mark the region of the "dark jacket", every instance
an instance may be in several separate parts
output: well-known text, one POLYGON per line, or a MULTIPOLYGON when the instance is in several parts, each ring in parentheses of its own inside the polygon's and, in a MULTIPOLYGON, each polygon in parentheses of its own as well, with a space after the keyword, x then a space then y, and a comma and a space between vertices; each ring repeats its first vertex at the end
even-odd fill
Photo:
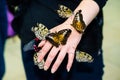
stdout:
MULTIPOLYGON (((73 65, 71 71, 68 73, 66 70, 66 65, 68 60, 67 55, 61 65, 55 74, 51 74, 49 69, 48 71, 40 70, 34 66, 33 61, 33 57, 32 50, 29 54, 29 52, 22 52, 23 60, 24 65, 25 67, 27 78, 29 80, 41 80, 39 79, 48 80, 102 80, 103 70, 103 66, 102 53, 100 50, 99 54, 100 54, 98 57, 98 52, 100 48, 101 50, 103 36, 102 34, 103 22, 102 8, 105 4, 105 1, 107 0, 94 0, 99 4, 100 8, 100 11, 96 18, 92 21, 85 31, 79 45, 78 45, 77 49, 84 51, 88 53, 93 56, 94 60, 92 63, 80 63, 76 61, 73 62, 73 65)), ((13 27, 14 29, 18 34, 21 39, 22 43, 22 47, 31 40, 35 38, 34 34, 31 30, 31 27, 35 25, 37 24, 35 23, 41 23, 48 27, 49 29, 62 23, 66 20, 61 18, 60 18, 56 12, 55 10, 59 9, 58 8, 58 4, 61 4, 66 6, 73 10, 77 7, 81 0, 28 0, 30 1, 25 0, 25 2, 23 1, 19 6, 19 8, 16 14, 15 18, 13 22, 13 27)))

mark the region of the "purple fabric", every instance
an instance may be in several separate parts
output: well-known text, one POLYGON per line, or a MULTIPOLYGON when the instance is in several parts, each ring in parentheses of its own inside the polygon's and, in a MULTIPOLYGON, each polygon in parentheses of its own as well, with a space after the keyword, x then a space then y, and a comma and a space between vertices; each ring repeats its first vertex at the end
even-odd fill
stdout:
POLYGON ((15 33, 13 29, 12 28, 11 23, 14 17, 12 14, 12 13, 9 12, 9 10, 7 10, 8 23, 8 37, 11 37, 15 35, 15 33))

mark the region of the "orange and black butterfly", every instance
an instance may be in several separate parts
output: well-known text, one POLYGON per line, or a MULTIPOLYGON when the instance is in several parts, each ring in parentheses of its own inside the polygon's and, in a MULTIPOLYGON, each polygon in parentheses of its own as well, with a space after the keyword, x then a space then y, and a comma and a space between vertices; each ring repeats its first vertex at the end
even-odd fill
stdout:
POLYGON ((93 62, 94 59, 93 58, 90 54, 86 53, 87 52, 79 51, 77 49, 76 54, 76 60, 79 62, 90 62, 88 63, 93 62))
POLYGON ((68 38, 71 33, 71 30, 69 29, 65 29, 61 30, 57 32, 48 34, 46 37, 46 41, 47 40, 52 44, 57 47, 61 44, 61 45, 65 45, 68 38))
POLYGON ((59 5, 59 9, 57 11, 58 15, 62 18, 66 18, 70 17, 73 13, 72 10, 67 7, 63 5, 59 5))
POLYGON ((80 33, 83 33, 86 27, 85 22, 84 24, 82 13, 81 15, 81 10, 79 10, 76 14, 71 25, 80 33))

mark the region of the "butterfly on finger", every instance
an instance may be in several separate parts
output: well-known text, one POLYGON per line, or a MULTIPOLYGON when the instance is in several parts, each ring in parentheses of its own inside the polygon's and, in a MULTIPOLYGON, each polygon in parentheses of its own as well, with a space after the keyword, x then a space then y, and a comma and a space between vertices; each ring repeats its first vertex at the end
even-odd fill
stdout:
POLYGON ((40 23, 41 24, 37 24, 37 26, 33 27, 32 26, 32 30, 37 38, 41 40, 47 39, 45 40, 47 40, 52 44, 57 47, 61 44, 64 45, 65 45, 68 38, 71 33, 71 30, 69 29, 64 29, 57 32, 52 33, 54 32, 50 33, 50 32, 46 26, 40 23))
POLYGON ((46 26, 40 23, 37 23, 37 25, 32 27, 31 29, 34 33, 37 38, 41 40, 44 40, 48 33, 49 35, 50 32, 46 26))
POLYGON ((64 29, 62 30, 61 30, 57 32, 48 34, 46 37, 46 41, 47 40, 52 44, 57 47, 60 45, 65 45, 67 41, 67 40, 71 33, 71 29, 64 29))
POLYGON ((43 40, 44 40, 48 33, 49 35, 50 32, 46 26, 40 23, 37 23, 37 25, 32 27, 31 30, 32 31, 33 31, 35 36, 37 37, 29 42, 30 43, 25 44, 24 48, 23 49, 25 52, 35 50, 35 52, 39 51, 40 49, 39 47, 38 49, 38 44, 43 40))
POLYGON ((43 69, 44 67, 44 62, 45 64, 44 58, 42 61, 38 62, 38 56, 37 52, 42 48, 38 47, 38 45, 41 41, 45 39, 46 35, 50 32, 47 28, 47 27, 40 23, 39 25, 37 22, 37 25, 32 27, 31 29, 34 33, 36 37, 36 38, 32 40, 24 46, 23 50, 26 52, 29 51, 35 51, 34 54, 33 58, 34 64, 38 66, 39 69, 43 69))
POLYGON ((37 65, 39 69, 44 69, 44 63, 45 63, 44 59, 40 62, 38 62, 38 56, 36 52, 33 57, 34 65, 37 65))
POLYGON ((24 50, 27 51, 35 49, 33 50, 38 51, 39 51, 40 47, 39 49, 37 46, 40 42, 42 40, 46 39, 47 40, 52 44, 57 47, 61 44, 64 45, 65 45, 68 38, 71 33, 71 30, 69 29, 64 29, 57 32, 52 33, 54 32, 52 32, 51 34, 47 27, 40 23, 41 24, 36 23, 38 24, 30 29, 34 32, 34 33, 36 37, 35 39, 34 39, 24 46, 24 50))

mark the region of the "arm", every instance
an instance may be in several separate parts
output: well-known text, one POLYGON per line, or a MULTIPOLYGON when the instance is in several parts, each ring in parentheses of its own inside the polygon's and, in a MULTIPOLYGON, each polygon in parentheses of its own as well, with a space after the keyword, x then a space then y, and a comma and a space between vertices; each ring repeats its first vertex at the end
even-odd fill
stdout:
MULTIPOLYGON (((53 32, 68 28, 72 30, 72 32, 67 41, 66 45, 60 45, 59 47, 55 47, 47 41, 43 41, 38 45, 43 48, 39 51, 41 53, 38 56, 38 61, 41 61, 47 53, 50 49, 50 51, 47 58, 45 62, 44 70, 47 70, 50 66, 53 60, 57 54, 58 54, 57 58, 55 62, 52 67, 51 72, 54 73, 58 68, 62 62, 66 54, 68 54, 68 62, 67 67, 66 67, 69 72, 72 65, 74 57, 74 55, 76 48, 80 41, 82 36, 82 34, 78 33, 70 24, 72 23, 74 16, 74 15, 70 17, 69 17, 64 23, 55 27, 51 29, 51 32, 53 32)), ((82 1, 75 10, 74 13, 75 14, 78 10, 82 10, 83 19, 86 25, 87 27, 91 21, 95 18, 98 13, 100 9, 100 8, 96 2, 92 0, 82 0, 82 1)))

